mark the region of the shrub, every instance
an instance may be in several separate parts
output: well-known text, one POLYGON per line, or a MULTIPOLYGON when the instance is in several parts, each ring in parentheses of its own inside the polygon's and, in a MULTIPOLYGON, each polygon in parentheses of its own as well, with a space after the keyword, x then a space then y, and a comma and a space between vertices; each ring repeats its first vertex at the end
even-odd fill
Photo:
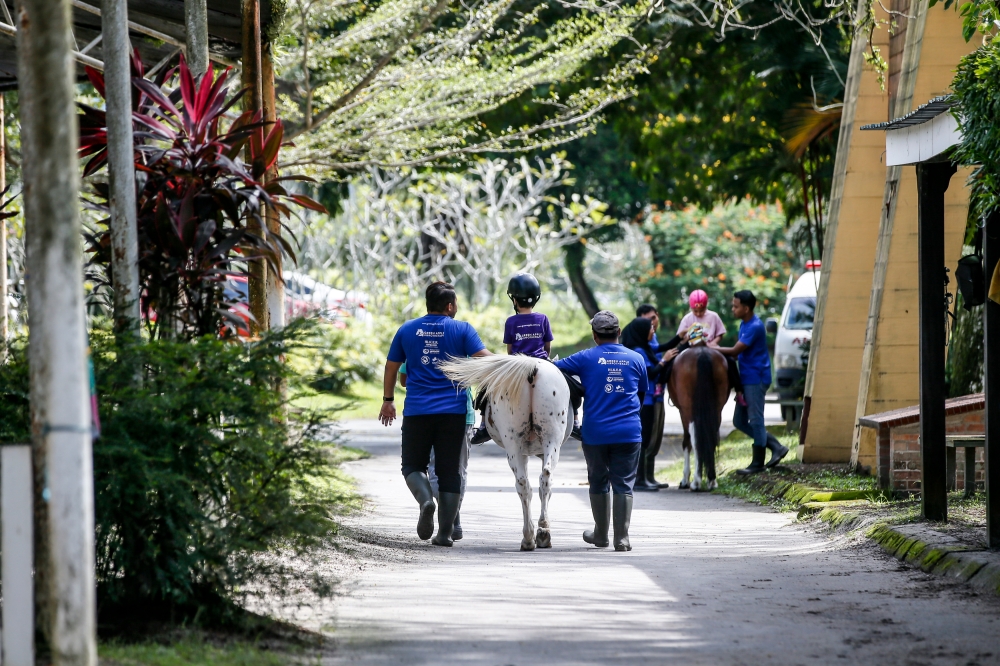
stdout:
MULTIPOLYGON (((313 332, 310 323, 300 321, 245 346, 205 337, 184 343, 160 340, 144 343, 118 342, 108 330, 91 334, 102 432, 94 444, 94 475, 98 600, 102 621, 126 618, 179 618, 207 612, 217 618, 232 612, 246 591, 264 584, 280 594, 283 584, 322 583, 297 574, 285 563, 300 558, 336 530, 335 515, 342 500, 324 480, 335 468, 329 445, 317 441, 318 417, 290 411, 278 385, 296 380, 283 357, 303 345, 313 332), (135 368, 141 368, 141 381, 136 381, 135 368)), ((27 392, 26 345, 15 343, 0 384, 5 431, 20 437, 27 431, 27 410, 18 400, 27 392), (11 428, 7 414, 15 416, 19 424, 11 428)))

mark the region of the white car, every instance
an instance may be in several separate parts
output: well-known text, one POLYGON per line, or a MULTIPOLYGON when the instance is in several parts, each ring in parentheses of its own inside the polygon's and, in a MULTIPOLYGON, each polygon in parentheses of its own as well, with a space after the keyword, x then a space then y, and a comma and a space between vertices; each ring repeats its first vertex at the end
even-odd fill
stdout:
MULTIPOLYGON (((807 366, 816 304, 816 298, 820 275, 821 261, 807 261, 806 272, 799 277, 788 292, 780 320, 777 326, 774 353, 776 391, 782 399, 796 399, 800 397, 807 366)), ((769 328, 774 328, 773 323, 769 328)))

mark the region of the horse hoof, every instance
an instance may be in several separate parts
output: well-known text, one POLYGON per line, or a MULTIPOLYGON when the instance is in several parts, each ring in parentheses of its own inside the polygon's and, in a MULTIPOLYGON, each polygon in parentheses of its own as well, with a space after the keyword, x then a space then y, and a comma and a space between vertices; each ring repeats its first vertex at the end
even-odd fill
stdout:
POLYGON ((549 531, 544 531, 539 529, 536 534, 536 544, 538 548, 552 548, 551 539, 551 535, 549 531))
POLYGON ((708 490, 713 490, 718 488, 718 485, 717 480, 714 479, 709 482, 708 486, 708 490))
POLYGON ((521 551, 533 551, 536 547, 534 543, 526 542, 522 541, 520 548, 521 551))
POLYGON ((679 490, 685 490, 690 489, 690 485, 689 483, 681 482, 678 487, 679 490))

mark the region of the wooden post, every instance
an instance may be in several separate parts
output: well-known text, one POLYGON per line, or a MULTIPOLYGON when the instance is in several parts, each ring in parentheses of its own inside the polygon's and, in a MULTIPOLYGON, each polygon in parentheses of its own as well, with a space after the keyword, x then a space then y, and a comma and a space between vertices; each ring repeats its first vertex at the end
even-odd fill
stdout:
POLYGON ((90 415, 86 361, 82 242, 78 214, 79 202, 78 125, 75 107, 76 66, 71 51, 72 39, 71 0, 21 0, 17 7, 17 46, 23 159, 24 207, 26 238, 27 296, 29 304, 29 358, 32 441, 36 484, 40 504, 36 505, 36 601, 44 606, 44 626, 54 666, 96 666, 93 486, 90 415))
POLYGON ((110 192, 111 268, 114 291, 114 319, 116 332, 129 332, 137 337, 140 333, 140 320, 137 218, 132 113, 132 91, 130 57, 131 47, 128 31, 128 16, 126 0, 101 0, 101 11, 108 140, 108 163, 110 192))
MULTIPOLYGON (((259 0, 243 0, 242 17, 242 46, 243 86, 248 89, 245 101, 247 110, 263 113, 263 107, 260 9, 259 0)), ((254 333, 269 329, 267 297, 267 263, 262 259, 250 261, 248 281, 248 291, 250 311, 256 321, 251 327, 254 333)), ((248 230, 255 235, 263 235, 264 231, 256 220, 249 218, 248 223, 248 230)), ((250 147, 248 145, 248 163, 250 147)))
MULTIPOLYGON (((281 256, 279 252, 276 263, 278 267, 277 273, 273 270, 267 270, 267 299, 269 328, 282 328, 285 323, 284 287, 281 278, 281 256)), ((269 123, 268 128, 277 120, 273 62, 270 43, 262 51, 262 96, 265 121, 269 123)), ((267 231, 272 234, 279 234, 281 230, 279 214, 269 206, 266 212, 267 231)), ((264 178, 265 182, 270 182, 278 177, 278 171, 276 166, 266 172, 264 178)))
POLYGON ((4 666, 34 666, 34 593, 32 577, 33 559, 33 501, 31 445, 0 445, 0 521, 3 527, 1 536, 3 601, 2 614, 2 649, 4 666))
MULTIPOLYGON (((9 296, 7 246, 7 220, 0 220, 0 343, 5 343, 9 335, 9 306, 8 302, 9 296)), ((4 94, 0 92, 0 192, 6 189, 6 151, 4 94)), ((0 360, 2 362, 5 352, 0 352, 0 360)))
POLYGON ((922 479, 921 486, 922 515, 926 520, 943 521, 947 520, 947 489, 945 423, 945 376, 946 308, 944 296, 945 267, 944 246, 945 201, 943 196, 957 167, 949 162, 916 164, 918 198, 919 346, 920 368, 920 431, 922 479))
POLYGON ((184 0, 185 16, 186 42, 185 46, 187 63, 193 76, 197 80, 207 72, 209 61, 209 48, 207 6, 207 0, 184 0))
MULTIPOLYGON (((990 549, 1000 549, 1000 304, 987 299, 983 309, 985 338, 984 343, 985 440, 984 467, 986 502, 987 541, 990 549)), ((994 272, 1000 260, 1000 210, 995 210, 987 217, 983 234, 984 262, 987 292, 994 272)))

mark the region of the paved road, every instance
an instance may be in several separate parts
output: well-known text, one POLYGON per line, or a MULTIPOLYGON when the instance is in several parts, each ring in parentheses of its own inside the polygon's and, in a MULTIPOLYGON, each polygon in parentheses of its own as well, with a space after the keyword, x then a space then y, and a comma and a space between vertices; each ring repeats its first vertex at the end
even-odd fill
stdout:
MULTIPOLYGON (((672 490, 636 496, 629 554, 596 549, 583 543, 579 534, 591 523, 584 465, 579 445, 571 441, 556 469, 552 508, 552 550, 519 553, 521 513, 506 460, 498 446, 474 447, 463 515, 465 538, 452 549, 435 548, 415 538, 416 506, 399 475, 398 438, 371 435, 356 431, 352 443, 370 451, 374 457, 347 466, 371 501, 371 511, 351 522, 371 548, 358 550, 351 566, 343 568, 341 594, 332 602, 299 618, 336 638, 337 648, 324 664, 453 664, 457 665, 598 664, 1000 664, 1000 603, 905 567, 868 546, 850 546, 794 523, 793 517, 720 496, 672 490)), ((531 461, 536 480, 539 463, 531 461)))

